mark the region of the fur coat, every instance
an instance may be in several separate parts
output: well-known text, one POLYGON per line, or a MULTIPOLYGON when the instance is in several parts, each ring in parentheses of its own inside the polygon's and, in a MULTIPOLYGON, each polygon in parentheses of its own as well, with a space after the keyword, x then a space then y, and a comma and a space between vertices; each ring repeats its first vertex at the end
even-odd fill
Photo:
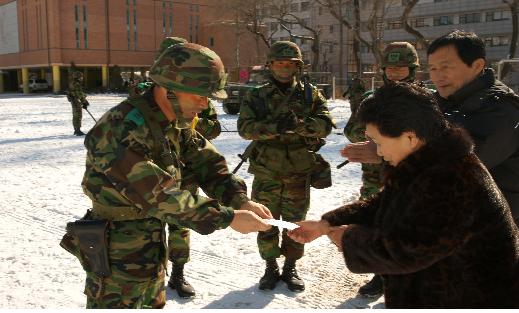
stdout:
POLYGON ((509 206, 487 170, 473 152, 473 145, 465 131, 453 127, 440 139, 428 143, 402 161, 395 167, 389 167, 386 174, 384 190, 366 201, 358 201, 327 213, 321 217, 332 225, 351 225, 345 230, 342 240, 343 252, 347 267, 354 273, 375 273, 383 276, 386 308, 519 308, 519 231, 512 218, 509 206))

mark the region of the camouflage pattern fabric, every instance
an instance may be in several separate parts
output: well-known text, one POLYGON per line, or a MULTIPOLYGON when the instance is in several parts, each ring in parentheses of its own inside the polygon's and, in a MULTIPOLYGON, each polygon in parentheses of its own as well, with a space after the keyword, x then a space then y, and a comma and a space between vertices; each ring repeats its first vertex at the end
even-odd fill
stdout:
POLYGON ((161 43, 157 52, 156 59, 159 58, 162 53, 169 47, 176 44, 182 43, 186 43, 189 42, 185 39, 180 37, 166 37, 161 43))
POLYGON ((416 50, 413 45, 407 42, 393 42, 387 45, 383 53, 383 58, 381 68, 385 68, 389 66, 398 67, 404 67, 415 68, 419 67, 419 59, 416 50))
POLYGON ((295 61, 299 63, 299 65, 303 65, 302 55, 301 51, 298 45, 292 42, 288 41, 277 41, 270 47, 269 52, 267 56, 267 63, 274 61, 295 61))
POLYGON ((79 75, 74 75, 69 82, 68 97, 70 101, 72 108, 72 117, 73 115, 72 121, 74 129, 80 129, 82 120, 82 103, 86 100, 86 96, 83 90, 82 81, 79 77, 79 75))
POLYGON ((226 76, 223 64, 219 56, 213 51, 206 47, 191 43, 182 43, 168 47, 155 62, 149 71, 149 75, 152 80, 159 85, 169 90, 191 93, 203 96, 223 99, 227 97, 224 87, 226 83, 226 76))
MULTIPOLYGON (((307 176, 301 175, 295 175, 292 177, 278 178, 276 179, 261 175, 256 175, 253 181, 252 192, 252 200, 263 204, 269 208, 272 214, 275 219, 280 219, 281 216, 284 221, 295 222, 305 220, 307 212, 309 208, 309 186, 307 182, 307 176)), ((273 227, 269 230, 264 232, 258 232, 257 240, 260 256, 265 260, 279 257, 281 255, 291 259, 300 259, 304 253, 304 245, 297 242, 288 237, 286 229, 283 229, 281 247, 279 244, 279 231, 278 227, 273 227)))
MULTIPOLYGON (((249 172, 255 175, 252 191, 252 198, 268 207, 274 216, 290 221, 302 221, 306 215, 310 198, 309 185, 309 177, 315 162, 315 154, 308 150, 315 150, 317 143, 331 132, 333 122, 328 110, 325 99, 317 89, 312 85, 312 104, 306 104, 304 100, 304 88, 301 83, 294 81, 291 88, 283 93, 272 80, 267 84, 251 90, 247 93, 242 103, 238 120, 238 130, 241 137, 248 140, 258 141, 256 147, 250 158, 249 172), (303 123, 299 124, 293 133, 278 134, 277 126, 278 120, 292 110, 303 123), (286 101, 286 97, 291 94, 290 98, 286 101)), ((291 257, 298 258, 302 256, 303 247, 285 236, 279 249, 278 231, 274 229, 267 232, 259 232, 258 237, 260 255, 264 258, 271 256, 277 256, 281 253, 288 253, 291 257)))
POLYGON ((109 252, 112 275, 110 279, 94 280, 95 274, 87 272, 86 290, 89 306, 118 307, 127 300, 135 308, 158 305, 165 296, 163 289, 158 289, 159 284, 163 287, 163 273, 167 260, 167 254, 164 225, 168 224, 192 229, 204 235, 227 227, 233 219, 233 208, 238 208, 248 200, 245 182, 229 173, 224 157, 218 153, 212 144, 190 129, 182 130, 174 128, 154 102, 151 90, 142 97, 129 99, 109 110, 86 136, 85 143, 87 150, 86 169, 82 184, 84 192, 94 203, 93 217, 117 216, 118 220, 112 219, 109 235, 109 252), (141 112, 130 103, 141 101, 150 106, 155 121, 161 126, 170 148, 169 157, 174 165, 165 166, 164 160, 156 160, 153 152, 154 140, 141 112), (188 171, 191 178, 211 199, 181 189, 183 171, 188 171), (147 296, 154 299, 145 302, 128 300, 147 296), (96 212, 96 205, 109 209, 96 212), (128 215, 128 209, 134 210, 134 216, 128 215), (117 290, 110 294, 106 294, 110 290, 117 290), (100 290, 93 293, 87 290, 100 290))

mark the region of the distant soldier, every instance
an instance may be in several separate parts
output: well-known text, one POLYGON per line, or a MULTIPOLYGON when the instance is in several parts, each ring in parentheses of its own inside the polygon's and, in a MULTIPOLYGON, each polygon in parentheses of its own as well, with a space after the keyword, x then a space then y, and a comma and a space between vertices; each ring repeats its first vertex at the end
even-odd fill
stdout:
POLYGON ((72 114, 73 116, 72 121, 74 129, 74 135, 79 136, 86 135, 81 131, 82 113, 82 108, 86 109, 89 105, 88 101, 86 100, 86 96, 83 90, 83 76, 82 72, 78 71, 74 71, 70 80, 69 81, 69 89, 67 95, 67 100, 71 103, 72 107, 72 114))
MULTIPOLYGON (((295 43, 286 41, 278 41, 271 46, 267 60, 272 76, 267 84, 250 90, 242 103, 238 120, 238 130, 241 137, 253 141, 249 147, 254 147, 250 156, 249 172, 253 174, 252 199, 267 206, 275 218, 293 222, 304 220, 309 208, 310 198, 310 186, 316 186, 318 182, 314 181, 316 165, 325 162, 316 152, 324 143, 324 139, 331 131, 333 123, 326 104, 326 100, 316 87, 307 83, 303 84, 297 78, 303 65, 301 51, 295 43)), ((296 261, 304 255, 304 245, 298 243, 289 238, 284 229, 281 246, 279 244, 279 229, 275 227, 267 231, 259 232, 257 240, 261 257, 267 262, 264 276, 260 278, 259 289, 273 289, 281 278, 293 292, 305 290, 305 284, 296 271, 296 261), (286 257, 281 276, 276 259, 282 254, 286 257)), ((318 170, 319 174, 326 174, 322 179, 330 183, 329 168, 318 170)))
MULTIPOLYGON (((384 83, 392 81, 396 81, 415 82, 416 71, 419 66, 418 55, 415 48, 408 42, 395 42, 388 44, 383 54, 382 68, 384 72, 383 77, 384 83)), ((382 164, 362 163, 362 186, 360 190, 360 199, 366 199, 379 191, 382 186, 381 173, 382 164)), ((366 141, 365 132, 365 125, 359 123, 356 116, 359 105, 361 101, 371 95, 375 91, 371 90, 363 95, 358 103, 351 103, 351 116, 346 125, 344 131, 345 136, 353 143, 366 141)), ((371 281, 359 288, 359 294, 370 297, 376 297, 383 295, 383 286, 381 276, 375 275, 371 281)))

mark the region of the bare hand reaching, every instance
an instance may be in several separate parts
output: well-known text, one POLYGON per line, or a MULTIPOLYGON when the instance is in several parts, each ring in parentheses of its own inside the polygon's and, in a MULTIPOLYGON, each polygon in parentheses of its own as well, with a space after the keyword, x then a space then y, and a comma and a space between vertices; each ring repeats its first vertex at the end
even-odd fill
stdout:
POLYGON ((271 225, 268 224, 261 218, 253 212, 246 210, 234 210, 234 217, 230 225, 231 228, 239 232, 244 234, 252 232, 261 231, 265 231, 271 228, 271 225))
POLYGON ((372 141, 366 141, 364 142, 360 142, 354 143, 347 145, 340 151, 342 156, 346 158, 351 162, 369 163, 373 163, 377 164, 382 162, 382 158, 377 155, 377 151, 376 144, 372 141))
POLYGON ((307 221, 296 222, 300 227, 295 229, 288 232, 289 237, 296 241, 300 243, 307 243, 312 241, 321 236, 326 234, 330 231, 331 227, 327 221, 323 220, 317 221, 312 221, 311 220, 307 221))
POLYGON ((265 206, 259 203, 253 201, 249 201, 245 203, 240 207, 240 210, 245 210, 253 212, 260 217, 264 219, 272 219, 273 217, 269 209, 265 206))

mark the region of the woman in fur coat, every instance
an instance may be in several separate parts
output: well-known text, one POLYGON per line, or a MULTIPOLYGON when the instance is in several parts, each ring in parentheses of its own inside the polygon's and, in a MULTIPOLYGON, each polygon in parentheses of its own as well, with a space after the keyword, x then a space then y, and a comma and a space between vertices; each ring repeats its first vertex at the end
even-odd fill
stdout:
POLYGON ((449 125, 442 115, 433 97, 420 87, 404 84, 382 86, 374 95, 363 102, 359 110, 359 117, 366 126, 366 133, 377 145, 377 152, 387 163, 382 192, 365 201, 357 201, 324 214, 321 220, 299 222, 300 228, 288 233, 292 238, 304 244, 327 234, 343 253, 347 266, 352 272, 382 274, 386 308, 519 308, 519 231, 512 219, 509 207, 487 170, 473 152, 473 144, 464 130, 449 125))

